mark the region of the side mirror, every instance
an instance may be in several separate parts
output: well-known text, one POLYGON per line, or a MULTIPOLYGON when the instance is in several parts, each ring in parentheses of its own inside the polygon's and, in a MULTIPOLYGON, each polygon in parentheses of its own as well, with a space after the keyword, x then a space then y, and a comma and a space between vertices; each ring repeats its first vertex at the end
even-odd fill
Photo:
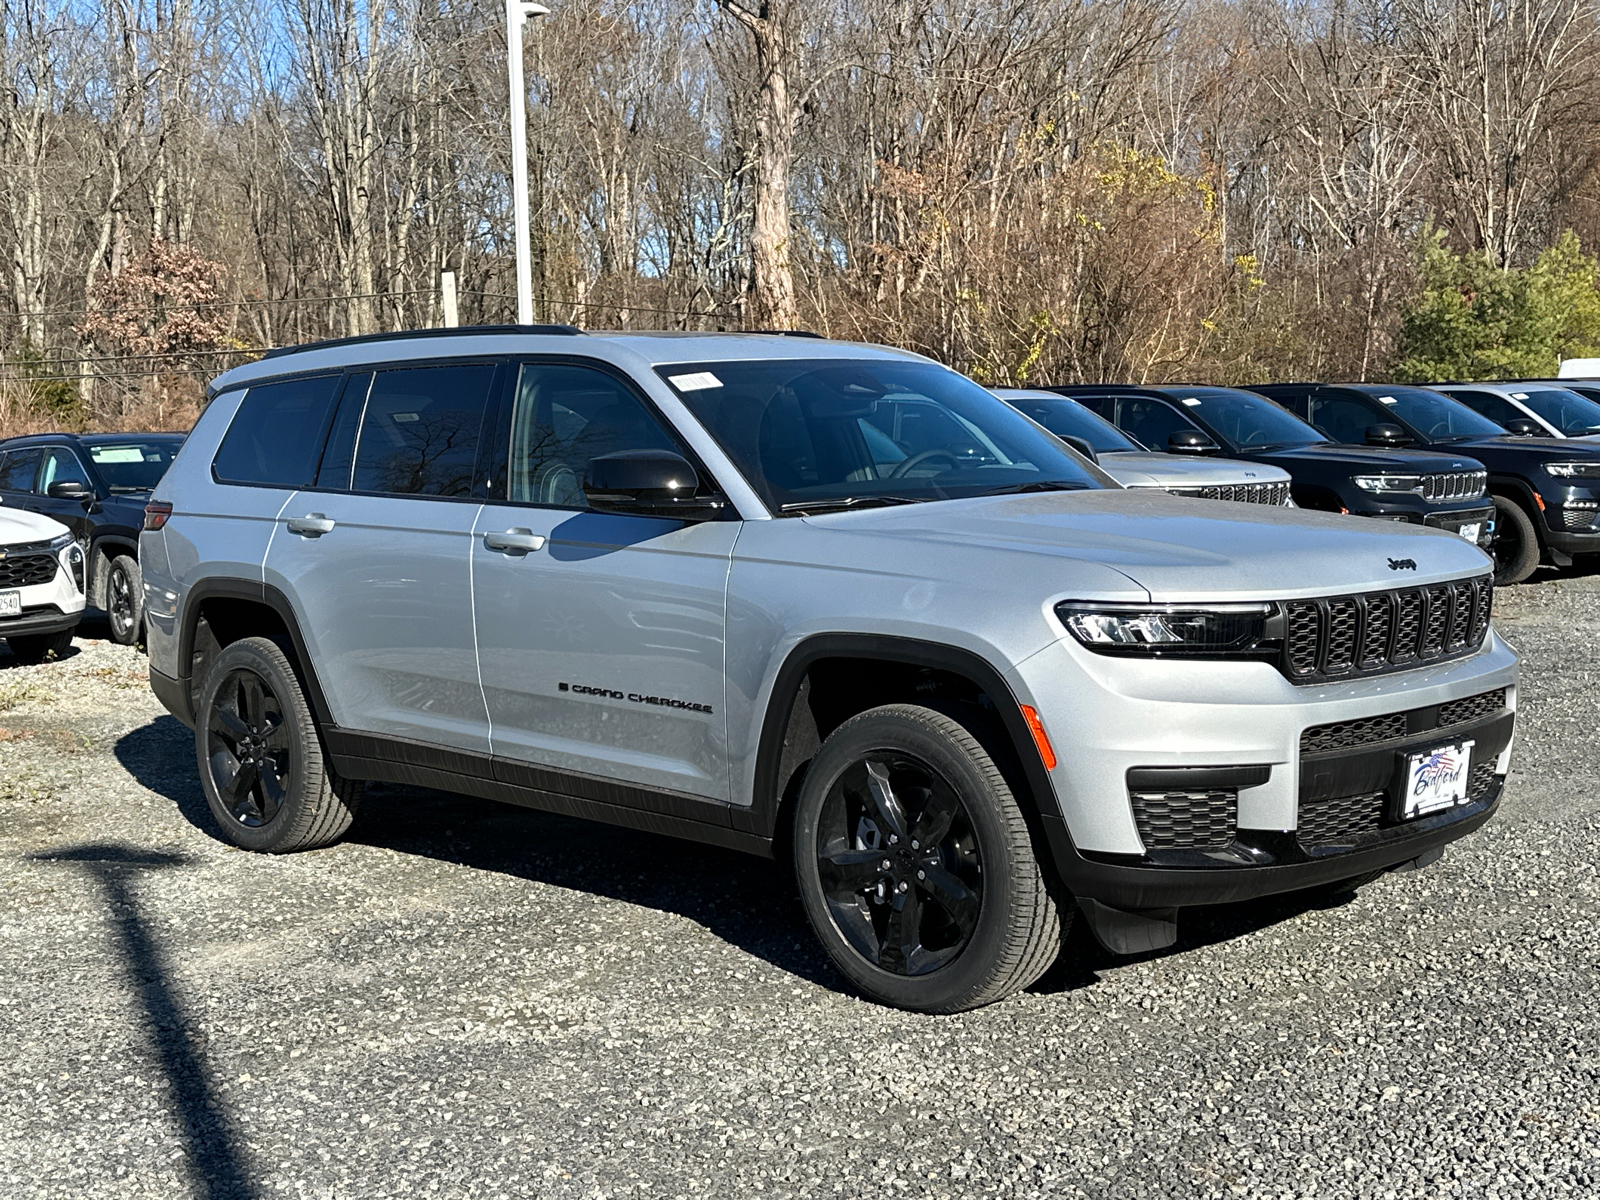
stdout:
POLYGON ((1080 454, 1087 458, 1092 462, 1098 462, 1097 453, 1088 441, 1080 437, 1065 435, 1061 435, 1063 441, 1080 454))
POLYGON ((1524 417, 1517 417, 1503 423, 1503 427, 1513 436, 1524 437, 1540 436, 1544 431, 1534 420, 1524 417))
POLYGON ((1367 426, 1364 433, 1366 445, 1391 447, 1409 444, 1412 440, 1400 425, 1384 422, 1367 426))
POLYGON ((1173 454, 1204 455, 1216 453, 1220 448, 1211 438, 1199 430, 1189 429, 1176 431, 1169 435, 1167 447, 1168 452, 1173 454))
POLYGON ((81 482, 72 480, 62 480, 48 484, 47 493, 51 498, 85 501, 93 498, 93 492, 81 482))
POLYGON ((665 450, 632 450, 605 455, 590 460, 584 472, 583 489, 590 507, 596 511, 691 520, 710 518, 723 507, 723 500, 695 496, 699 483, 695 470, 681 455, 665 450))

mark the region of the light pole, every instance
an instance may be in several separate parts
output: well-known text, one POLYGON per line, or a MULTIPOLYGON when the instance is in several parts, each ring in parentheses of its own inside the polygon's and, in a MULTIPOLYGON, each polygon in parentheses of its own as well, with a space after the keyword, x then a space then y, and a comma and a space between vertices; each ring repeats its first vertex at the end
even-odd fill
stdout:
POLYGON ((512 150, 513 198, 514 211, 518 324, 533 324, 533 300, 528 195, 528 163, 526 139, 526 113, 522 46, 523 25, 530 19, 549 15, 549 7, 531 0, 505 0, 508 45, 508 72, 512 150))

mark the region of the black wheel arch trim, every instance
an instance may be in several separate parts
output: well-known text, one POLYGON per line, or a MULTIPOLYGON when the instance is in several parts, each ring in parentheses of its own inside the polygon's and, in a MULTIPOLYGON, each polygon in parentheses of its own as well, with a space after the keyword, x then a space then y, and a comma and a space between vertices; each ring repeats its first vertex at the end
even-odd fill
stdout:
POLYGON ((1056 794, 1012 690, 999 670, 977 652, 949 645, 890 635, 839 633, 812 635, 791 649, 776 674, 762 721, 750 808, 734 808, 734 826, 770 839, 778 835, 779 809, 789 780, 780 778, 785 736, 809 669, 819 661, 832 658, 853 658, 946 671, 967 678, 991 699, 1031 794, 1019 797, 1026 809, 1041 815, 1057 814, 1056 794))
POLYGON ((1489 498, 1499 495, 1516 501, 1528 516, 1533 525, 1542 547, 1551 532, 1546 520, 1544 507, 1540 502, 1534 488, 1520 477, 1490 474, 1488 481, 1489 498))

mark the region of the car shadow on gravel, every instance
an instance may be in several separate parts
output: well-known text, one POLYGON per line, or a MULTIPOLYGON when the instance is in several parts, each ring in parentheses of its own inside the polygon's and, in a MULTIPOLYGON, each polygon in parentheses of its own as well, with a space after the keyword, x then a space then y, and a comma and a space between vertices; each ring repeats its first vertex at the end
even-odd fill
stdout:
POLYGON ((80 870, 94 880, 106 905, 131 993, 138 999, 149 1044, 169 1085, 169 1095, 184 1143, 194 1194, 212 1200, 249 1200, 258 1194, 237 1147, 232 1117, 212 1089, 201 1047, 190 1031, 191 1026, 174 991, 162 947, 143 914, 137 883, 141 875, 190 865, 184 856, 109 843, 82 845, 31 856, 35 862, 59 864, 80 870))

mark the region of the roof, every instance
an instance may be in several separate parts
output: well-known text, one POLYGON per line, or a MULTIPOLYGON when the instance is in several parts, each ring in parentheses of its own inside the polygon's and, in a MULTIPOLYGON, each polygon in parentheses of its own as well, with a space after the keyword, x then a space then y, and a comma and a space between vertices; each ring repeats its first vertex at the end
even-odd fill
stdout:
POLYGON ((498 356, 508 354, 553 354, 588 357, 639 371, 667 364, 758 359, 896 358, 926 361, 918 354, 870 344, 835 341, 799 331, 749 332, 581 331, 569 326, 517 326, 513 325, 403 331, 271 350, 259 361, 236 366, 213 380, 208 389, 211 394, 281 376, 418 360, 498 356))
POLYGON ((57 431, 55 432, 21 435, 0 441, 0 446, 46 445, 67 442, 79 443, 91 440, 98 443, 108 443, 141 441, 153 438, 174 438, 182 441, 188 435, 178 431, 83 433, 57 431))

